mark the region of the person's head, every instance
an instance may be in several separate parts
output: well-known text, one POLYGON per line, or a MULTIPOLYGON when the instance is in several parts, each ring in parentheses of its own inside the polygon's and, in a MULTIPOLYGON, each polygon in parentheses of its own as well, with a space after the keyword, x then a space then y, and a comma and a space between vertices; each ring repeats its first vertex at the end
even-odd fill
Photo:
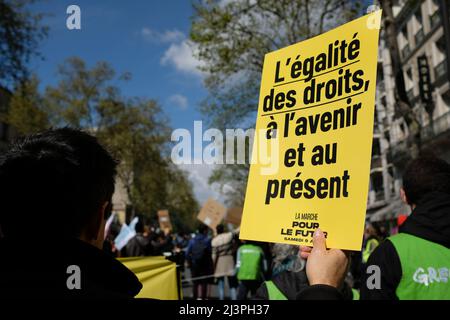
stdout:
POLYGON ((403 201, 413 207, 421 202, 424 196, 425 196, 431 192, 441 192, 450 194, 450 164, 432 155, 421 156, 411 161, 408 165, 403 175, 403 186, 401 190, 401 196, 403 201))
POLYGON ((216 228, 216 230, 217 234, 221 234, 225 232, 224 231, 225 229, 223 224, 219 224, 216 228))
POLYGON ((271 251, 273 256, 272 265, 272 275, 273 277, 280 273, 286 271, 297 272, 302 271, 305 265, 305 262, 298 253, 299 253, 299 247, 294 245, 282 244, 277 243, 273 245, 271 251))
POLYGON ((379 236, 379 234, 377 226, 371 223, 367 223, 369 224, 366 224, 365 236, 368 238, 369 237, 375 237, 379 236))
POLYGON ((207 226, 204 224, 200 224, 198 228, 198 233, 200 234, 204 234, 205 236, 208 232, 208 226, 207 226))
POLYGON ((144 233, 145 230, 143 221, 141 220, 143 219, 139 219, 135 226, 135 229, 136 233, 142 233, 140 234, 144 233))
POLYGON ((5 237, 21 236, 25 232, 37 231, 41 234, 54 236, 75 237, 100 247, 103 241, 104 225, 106 220, 111 213, 117 163, 104 147, 100 145, 96 138, 82 131, 68 128, 45 131, 24 137, 12 144, 7 152, 0 156, 0 224, 5 237))

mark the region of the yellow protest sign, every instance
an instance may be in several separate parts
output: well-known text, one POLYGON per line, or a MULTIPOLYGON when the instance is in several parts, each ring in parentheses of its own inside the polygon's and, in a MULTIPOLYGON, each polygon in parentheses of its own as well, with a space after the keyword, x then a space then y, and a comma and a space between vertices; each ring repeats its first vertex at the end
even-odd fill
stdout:
POLYGON ((368 189, 374 121, 374 109, 376 85, 378 41, 381 14, 380 10, 348 23, 321 35, 270 53, 265 56, 263 69, 255 137, 240 235, 242 239, 255 240, 300 245, 311 245, 313 232, 318 228, 326 233, 328 247, 360 251, 363 235, 368 189), (261 160, 261 147, 269 144, 270 162, 261 160))

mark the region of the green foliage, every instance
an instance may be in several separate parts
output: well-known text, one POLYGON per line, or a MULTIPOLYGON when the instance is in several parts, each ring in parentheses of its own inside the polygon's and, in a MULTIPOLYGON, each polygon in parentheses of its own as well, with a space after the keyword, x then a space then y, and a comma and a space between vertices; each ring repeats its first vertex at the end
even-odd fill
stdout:
POLYGON ((43 15, 30 12, 27 7, 36 1, 30 0, 0 0, 0 86, 12 88, 14 84, 27 78, 28 72, 26 65, 31 55, 37 54, 37 43, 47 35, 47 27, 40 25, 43 15))
POLYGON ((7 112, 2 118, 0 119, 14 127, 18 134, 24 135, 40 131, 48 127, 48 115, 43 102, 43 98, 38 91, 39 80, 35 77, 33 77, 26 81, 21 83, 16 90, 11 98, 7 112))
POLYGON ((253 94, 259 87, 259 81, 265 54, 269 52, 309 38, 348 21, 355 17, 360 12, 360 5, 357 1, 345 0, 280 0, 276 1, 268 0, 252 0, 230 1, 224 5, 222 1, 207 0, 194 4, 195 14, 193 18, 190 35, 191 39, 198 47, 198 58, 203 62, 202 69, 206 72, 207 76, 205 83, 211 93, 202 108, 214 124, 223 124, 222 112, 229 116, 231 108, 236 113, 235 117, 228 116, 228 125, 239 125, 244 118, 256 110, 258 96, 253 94), (243 95, 240 104, 228 105, 214 112, 208 111, 209 106, 215 103, 222 105, 230 96, 229 91, 243 95))
POLYGON ((169 173, 168 177, 171 182, 168 186, 167 192, 168 204, 167 208, 171 214, 174 226, 176 229, 190 232, 194 230, 197 222, 196 217, 199 211, 199 207, 193 193, 193 187, 187 176, 187 174, 174 165, 169 165, 169 173))
POLYGON ((119 88, 114 85, 114 81, 130 79, 128 75, 116 77, 115 72, 109 64, 100 62, 90 68, 79 58, 74 57, 66 60, 58 69, 57 76, 59 80, 56 86, 47 87, 43 96, 38 93, 38 80, 33 78, 15 91, 5 120, 23 134, 39 131, 49 126, 57 127, 66 126, 81 128, 97 136, 102 143, 107 146, 117 159, 121 161, 118 170, 118 177, 124 186, 135 214, 139 214, 149 217, 154 217, 159 209, 169 209, 172 217, 184 223, 178 225, 189 229, 196 220, 192 213, 197 213, 198 207, 192 191, 192 187, 188 179, 178 167, 170 165, 169 149, 167 143, 170 139, 170 129, 166 124, 168 120, 155 100, 140 98, 126 98, 121 95, 119 88))
POLYGON ((103 101, 118 99, 118 89, 111 84, 115 77, 115 73, 111 66, 104 62, 99 62, 89 70, 84 61, 76 57, 68 58, 68 59, 58 67, 57 74, 60 79, 56 87, 48 87, 46 91, 46 102, 52 115, 52 122, 57 125, 69 125, 75 127, 94 129, 102 129, 98 126, 102 124, 102 110, 103 101))
MULTIPOLYGON (((361 7, 360 2, 349 0, 248 0, 230 1, 207 0, 194 3, 195 13, 192 22, 190 36, 197 49, 197 56, 202 62, 202 68, 206 75, 205 84, 210 94, 201 105, 200 109, 212 125, 219 128, 254 127, 258 100, 260 78, 265 54, 269 52, 312 37, 353 19, 359 14, 361 7)), ((241 203, 244 195, 248 172, 248 166, 238 165, 223 165, 210 177, 210 183, 218 183, 227 195, 230 203, 241 203)))

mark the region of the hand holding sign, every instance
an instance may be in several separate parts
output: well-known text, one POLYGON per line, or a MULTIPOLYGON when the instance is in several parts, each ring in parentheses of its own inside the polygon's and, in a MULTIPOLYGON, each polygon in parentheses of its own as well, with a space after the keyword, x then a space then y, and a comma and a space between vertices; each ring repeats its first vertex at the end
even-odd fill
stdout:
POLYGON ((319 284, 328 285, 338 288, 342 282, 345 276, 348 267, 349 259, 343 251, 338 249, 333 249, 327 250, 325 237, 322 231, 319 229, 314 233, 313 242, 313 248, 301 246, 300 251, 300 257, 307 259, 306 270, 308 280, 310 285, 314 285, 319 284))

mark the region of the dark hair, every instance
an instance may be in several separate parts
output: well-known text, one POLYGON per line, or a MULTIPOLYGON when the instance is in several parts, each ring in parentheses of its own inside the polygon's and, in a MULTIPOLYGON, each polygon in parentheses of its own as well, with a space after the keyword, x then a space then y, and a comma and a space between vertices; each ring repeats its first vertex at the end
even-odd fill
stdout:
POLYGON ((219 224, 216 228, 217 234, 220 234, 224 232, 224 226, 223 224, 219 224))
POLYGON ((431 192, 442 192, 450 194, 450 164, 432 155, 428 155, 426 156, 420 156, 409 163, 403 175, 403 187, 409 204, 418 204, 425 195, 431 192))
POLYGON ((145 229, 144 223, 140 217, 137 223, 136 222, 135 229, 136 233, 143 233, 145 229))
POLYGON ((106 201, 110 202, 104 218, 111 213, 117 162, 112 157, 99 143, 96 138, 82 131, 68 128, 49 130, 24 137, 13 143, 7 152, 0 156, 0 224, 5 237, 21 235, 25 229, 53 234, 57 233, 68 236, 78 236, 83 229, 88 225, 92 217, 106 201))
POLYGON ((203 234, 207 233, 208 231, 208 226, 202 223, 202 224, 199 225, 198 229, 198 233, 203 234))

